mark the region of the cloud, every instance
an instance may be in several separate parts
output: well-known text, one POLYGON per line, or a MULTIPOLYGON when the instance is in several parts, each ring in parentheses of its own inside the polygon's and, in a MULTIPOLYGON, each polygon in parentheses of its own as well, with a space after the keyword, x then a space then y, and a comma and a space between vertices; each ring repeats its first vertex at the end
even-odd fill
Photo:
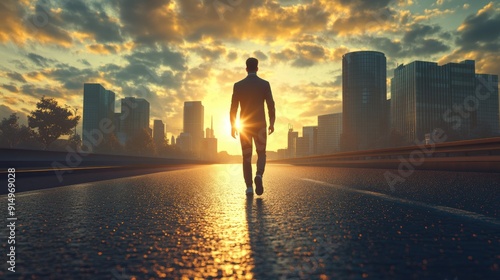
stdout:
POLYGON ((226 56, 226 60, 230 62, 233 61, 235 61, 238 57, 238 56, 237 52, 233 51, 230 51, 226 56))
POLYGON ((225 39, 233 41, 264 41, 271 42, 282 39, 288 39, 306 33, 312 33, 326 30, 331 12, 328 8, 322 5, 321 1, 314 1, 307 3, 300 2, 293 5, 281 5, 277 2, 271 0, 235 1, 207 0, 202 3, 198 0, 178 1, 179 9, 178 22, 180 27, 179 31, 188 42, 195 42, 206 38, 219 39, 225 39))
POLYGON ((98 54, 115 54, 119 52, 120 50, 121 49, 119 45, 115 44, 90 44, 92 45, 87 45, 87 48, 90 52, 98 54))
POLYGON ((83 59, 79 59, 76 61, 80 62, 86 66, 91 66, 91 64, 87 61, 89 60, 83 59))
POLYGON ((444 16, 448 14, 453 14, 454 12, 453 10, 449 9, 445 9, 443 10, 435 8, 436 9, 424 9, 424 13, 422 14, 417 14, 413 16, 413 22, 418 22, 427 21, 431 19, 431 18, 440 17, 444 16))
POLYGON ((124 41, 121 34, 121 30, 118 19, 111 17, 100 3, 78 0, 73 0, 64 2, 57 16, 61 20, 60 22, 61 26, 70 26, 72 31, 76 31, 90 35, 92 39, 99 43, 111 43, 109 42, 119 43, 124 41))
POLYGON ((47 67, 51 64, 57 61, 53 59, 49 59, 34 53, 30 53, 27 55, 28 59, 29 59, 38 66, 43 67, 47 67))
POLYGON ((18 93, 19 91, 17 87, 15 85, 11 84, 10 85, 6 84, 2 84, 1 87, 8 90, 13 93, 18 93))
POLYGON ((133 41, 139 44, 154 44, 158 42, 182 42, 183 36, 181 28, 179 24, 179 17, 176 11, 176 2, 172 0, 154 0, 146 1, 124 0, 118 2, 119 6, 120 19, 122 26, 123 32, 132 37, 133 41))
POLYGON ((291 93, 285 96, 281 95, 275 95, 276 102, 282 108, 298 108, 298 110, 294 110, 289 113, 283 112, 285 118, 293 120, 302 124, 315 124, 318 115, 334 113, 342 111, 341 91, 342 93, 341 85, 336 83, 334 80, 330 82, 318 83, 307 83, 293 86, 287 85, 282 85, 278 87, 277 92, 284 92, 291 93))
POLYGON ((500 24, 500 13, 495 8, 493 2, 491 2, 473 15, 469 15, 460 26, 458 29, 458 36, 456 43, 460 46, 462 50, 475 50, 479 49, 487 51, 497 51, 500 47, 500 24))
POLYGON ((435 25, 433 26, 420 24, 416 24, 412 25, 410 30, 407 31, 402 38, 403 42, 410 44, 417 42, 428 36, 433 35, 440 31, 442 27, 435 25))
POLYGON ((264 53, 262 51, 258 50, 259 51, 254 51, 254 53, 253 53, 256 58, 261 61, 266 61, 268 58, 268 56, 264 53))
POLYGON ((295 43, 290 47, 282 50, 278 52, 270 52, 271 59, 275 62, 279 62, 290 63, 292 67, 303 68, 310 67, 318 63, 324 62, 330 60, 330 50, 321 45, 305 42, 307 43, 295 43))
POLYGON ((213 61, 217 60, 225 55, 227 51, 225 47, 221 45, 214 45, 216 44, 206 45, 201 44, 194 47, 189 48, 190 52, 191 53, 195 53, 203 59, 203 60, 208 61, 213 61))
POLYGON ((8 106, 4 105, 5 104, 0 104, 0 120, 3 120, 4 118, 8 118, 11 114, 16 113, 17 113, 19 117, 19 115, 18 112, 17 112, 8 106))
POLYGON ((332 54, 332 58, 335 60, 339 60, 342 59, 343 55, 349 52, 349 50, 347 47, 343 46, 342 46, 335 49, 332 54))
POLYGON ((23 75, 17 72, 10 72, 6 73, 7 76, 8 77, 13 80, 16 81, 20 82, 25 83, 27 82, 23 76, 23 75))
POLYGON ((394 36, 390 37, 364 36, 360 37, 356 40, 358 44, 369 45, 374 49, 383 52, 390 58, 416 58, 421 59, 422 56, 430 56, 450 50, 450 43, 445 41, 450 39, 450 34, 447 32, 441 32, 441 27, 437 25, 427 25, 419 23, 414 23, 407 26, 400 39, 394 36))
POLYGON ((42 96, 46 96, 56 98, 64 98, 65 94, 61 91, 59 87, 51 86, 47 86, 41 87, 31 84, 25 84, 20 88, 20 92, 23 94, 28 95, 28 96, 36 99, 40 99, 42 96))
MULTIPOLYGON (((56 65, 52 68, 45 69, 41 71, 34 71, 27 74, 27 78, 28 77, 35 80, 43 80, 49 82, 54 81, 63 87, 62 89, 54 86, 44 89, 45 91, 54 92, 59 95, 56 96, 62 96, 60 92, 63 90, 78 91, 82 89, 84 83, 95 79, 100 76, 98 72, 90 68, 85 68, 83 69, 77 68, 68 64, 60 64, 62 63, 56 65)), ((23 89, 32 89, 29 87, 23 87, 23 89)), ((49 96, 49 94, 45 94, 49 96)))
POLYGON ((467 59, 476 60, 476 72, 495 74, 500 74, 500 57, 497 55, 500 48, 500 29, 496 28, 500 25, 500 16, 499 9, 495 7, 494 3, 490 2, 474 14, 467 16, 458 29, 455 35, 457 48, 450 54, 443 56, 438 63, 443 63, 460 61, 467 59))
POLYGON ((161 47, 156 47, 140 49, 136 49, 132 54, 125 56, 125 58, 129 63, 134 64, 143 64, 146 66, 154 69, 160 66, 165 66, 177 71, 182 71, 186 69, 186 64, 187 60, 186 56, 183 52, 171 50, 170 48, 163 46, 161 47))
POLYGON ((342 36, 350 36, 354 34, 362 34, 370 32, 393 30, 395 21, 397 14, 395 10, 389 6, 391 0, 374 1, 354 0, 356 1, 341 0, 340 3, 343 6, 337 10, 339 16, 333 21, 332 30, 335 34, 342 36))

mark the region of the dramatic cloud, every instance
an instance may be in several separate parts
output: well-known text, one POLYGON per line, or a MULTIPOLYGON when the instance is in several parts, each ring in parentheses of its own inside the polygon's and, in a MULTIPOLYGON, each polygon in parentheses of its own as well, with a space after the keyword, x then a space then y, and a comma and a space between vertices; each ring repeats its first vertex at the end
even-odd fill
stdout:
POLYGON ((109 16, 101 4, 94 2, 89 4, 89 1, 75 0, 64 2, 63 6, 57 17, 62 21, 60 25, 70 26, 75 31, 88 34, 97 42, 101 43, 118 42, 123 42, 118 19, 109 16))
POLYGON ((494 5, 494 2, 490 2, 476 13, 468 16, 464 20, 457 30, 456 35, 456 41, 457 47, 452 53, 441 58, 439 63, 444 63, 452 61, 461 61, 467 59, 476 60, 476 70, 485 73, 500 74, 500 57, 497 55, 500 48, 500 29, 497 27, 500 26, 500 9, 494 5))
POLYGON ((458 37, 456 41, 457 45, 459 45, 463 51, 477 50, 479 49, 487 51, 498 51, 500 48, 500 13, 494 6, 493 2, 492 2, 476 13, 478 14, 468 16, 458 29, 458 37))

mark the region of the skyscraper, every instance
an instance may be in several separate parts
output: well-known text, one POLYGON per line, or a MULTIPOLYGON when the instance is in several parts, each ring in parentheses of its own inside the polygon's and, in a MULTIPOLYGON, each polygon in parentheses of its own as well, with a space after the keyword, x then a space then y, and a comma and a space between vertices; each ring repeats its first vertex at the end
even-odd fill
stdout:
POLYGON ((294 131, 293 130, 293 126, 289 125, 288 138, 288 148, 287 146, 288 152, 288 157, 290 158, 294 158, 298 155, 296 153, 297 151, 297 144, 298 132, 294 131))
POLYGON ((380 52, 370 51, 359 51, 345 54, 342 60, 342 67, 343 125, 341 145, 343 150, 357 150, 370 149, 378 147, 383 143, 383 138, 386 134, 383 128, 386 127, 386 101, 387 97, 386 80, 386 59, 384 54, 380 52))
POLYGON ((165 142, 165 126, 162 120, 154 120, 153 127, 153 139, 157 147, 162 147, 165 142))
POLYGON ((204 138, 204 107, 201 101, 184 101, 183 127, 183 132, 190 135, 191 139, 191 144, 185 147, 190 151, 193 152, 196 156, 200 157, 202 139, 204 138))
POLYGON ((340 140, 341 134, 343 130, 343 113, 337 113, 333 114, 322 115, 318 116, 317 141, 317 154, 331 154, 340 151, 340 140))
POLYGON ((212 161, 217 159, 217 138, 215 138, 215 135, 213 125, 213 116, 211 119, 211 126, 210 128, 206 128, 206 137, 203 141, 202 144, 203 142, 202 151, 203 149, 202 158, 212 161))
POLYGON ((126 142, 138 135, 141 131, 146 130, 151 133, 149 125, 150 105, 148 101, 142 98, 127 97, 122 99, 121 100, 121 122, 120 129, 121 127, 121 132, 124 138, 124 142, 126 142))
POLYGON ((394 71, 394 76, 391 80, 391 128, 403 135, 409 145, 416 141, 423 142, 427 135, 438 129, 444 130, 448 140, 460 140, 479 137, 489 137, 498 132, 498 75, 475 74, 475 63, 471 59, 457 63, 450 63, 440 66, 434 62, 415 61, 406 65, 400 65, 394 71))
POLYGON ((313 155, 317 153, 317 146, 318 130, 318 126, 304 126, 303 129, 303 138, 307 138, 308 144, 307 155, 313 155))
MULTIPOLYGON (((99 84, 89 83, 85 83, 84 86, 83 109, 83 131, 82 135, 84 140, 90 139, 96 135, 96 131, 100 131, 102 132, 100 127, 105 120, 114 124, 115 93, 109 90, 107 90, 99 84)), ((99 145, 98 141, 91 142, 94 144, 94 148, 99 145)))

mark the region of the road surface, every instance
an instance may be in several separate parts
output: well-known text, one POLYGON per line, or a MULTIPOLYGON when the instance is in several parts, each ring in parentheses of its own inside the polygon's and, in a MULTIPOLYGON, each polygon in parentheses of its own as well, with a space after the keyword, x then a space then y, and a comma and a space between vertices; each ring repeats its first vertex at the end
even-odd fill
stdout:
MULTIPOLYGON (((5 260, 0 277, 7 279, 201 279, 219 278, 271 279, 500 279, 500 231, 498 174, 488 174, 437 172, 416 172, 392 191, 385 182, 383 170, 301 167, 285 165, 268 165, 264 179, 265 192, 262 196, 246 197, 240 165, 212 165, 80 184, 51 189, 18 193, 16 197, 16 273, 8 272, 5 260)), ((6 260, 8 231, 2 231, 2 254, 6 260)))

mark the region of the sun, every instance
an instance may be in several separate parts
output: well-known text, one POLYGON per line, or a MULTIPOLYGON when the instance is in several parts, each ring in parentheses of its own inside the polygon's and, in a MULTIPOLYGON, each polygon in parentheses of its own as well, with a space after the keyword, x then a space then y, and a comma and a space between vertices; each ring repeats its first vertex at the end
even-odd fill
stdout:
POLYGON ((240 121, 239 117, 237 117, 235 122, 235 126, 238 131, 238 132, 241 131, 242 124, 241 126, 241 119, 240 121))

